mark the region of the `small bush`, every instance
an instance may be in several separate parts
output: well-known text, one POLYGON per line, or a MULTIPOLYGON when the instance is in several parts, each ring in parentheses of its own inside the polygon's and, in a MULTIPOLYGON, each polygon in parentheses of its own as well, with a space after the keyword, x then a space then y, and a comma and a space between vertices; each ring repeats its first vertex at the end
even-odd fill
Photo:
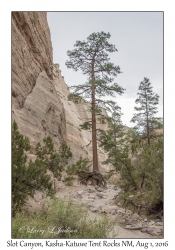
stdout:
POLYGON ((30 148, 29 138, 24 137, 18 130, 18 126, 14 120, 12 130, 12 215, 15 216, 16 212, 20 211, 26 200, 29 195, 33 195, 34 191, 38 189, 41 190, 47 190, 48 193, 51 194, 53 193, 52 184, 49 177, 46 173, 46 167, 42 160, 37 159, 34 163, 30 161, 27 166, 27 158, 26 153, 30 148))
POLYGON ((66 185, 71 186, 73 185, 73 181, 74 179, 73 175, 77 174, 82 171, 89 172, 90 165, 90 161, 86 158, 83 159, 81 156, 80 158, 76 163, 69 166, 68 167, 66 171, 67 175, 67 177, 65 179, 66 185))
POLYGON ((69 165, 66 171, 67 174, 70 175, 76 174, 81 171, 87 171, 88 173, 90 166, 90 161, 86 158, 83 159, 81 156, 80 158, 76 163, 71 165, 70 167, 69 165))
POLYGON ((61 181, 62 174, 61 173, 64 169, 68 163, 69 160, 72 156, 72 151, 71 153, 70 148, 67 144, 63 143, 61 145, 58 152, 54 149, 54 145, 50 136, 47 137, 43 139, 44 144, 42 147, 40 143, 38 143, 36 147, 36 151, 37 159, 41 160, 46 167, 48 169, 53 173, 54 177, 61 181))
POLYGON ((44 145, 43 147, 39 142, 36 147, 36 152, 37 158, 34 163, 31 161, 27 164, 27 157, 26 153, 30 148, 29 138, 25 137, 18 131, 18 127, 16 122, 14 120, 12 128, 12 215, 15 216, 15 214, 21 210, 28 196, 32 196, 35 190, 46 190, 47 194, 51 195, 54 193, 50 176, 47 173, 48 168, 57 179, 61 180, 61 172, 68 163, 68 161, 72 156, 70 149, 65 143, 62 143, 60 147, 58 152, 54 149, 54 145, 51 137, 47 137, 43 139, 44 145))
POLYGON ((124 183, 123 187, 125 191, 125 195, 121 197, 125 204, 134 209, 140 209, 145 210, 148 214, 153 213, 162 212, 163 208, 163 149, 163 139, 159 139, 150 145, 146 144, 142 145, 142 149, 138 155, 137 153, 138 162, 138 166, 131 165, 134 168, 123 168, 123 172, 121 173, 124 183), (133 180, 129 176, 133 176, 138 188, 134 190, 130 188, 135 185, 130 181, 133 180))
POLYGON ((78 203, 74 203, 71 199, 63 200, 54 198, 43 206, 42 211, 35 213, 28 212, 28 214, 24 213, 18 213, 12 221, 12 238, 107 238, 109 234, 113 229, 114 223, 112 223, 105 217, 99 220, 95 219, 90 221, 88 217, 88 211, 84 204, 78 203))
POLYGON ((65 179, 65 184, 68 186, 72 186, 73 184, 74 177, 70 175, 68 175, 65 179))
POLYGON ((103 175, 106 181, 108 181, 111 177, 112 176, 115 174, 115 170, 110 170, 109 172, 105 172, 107 173, 103 175))

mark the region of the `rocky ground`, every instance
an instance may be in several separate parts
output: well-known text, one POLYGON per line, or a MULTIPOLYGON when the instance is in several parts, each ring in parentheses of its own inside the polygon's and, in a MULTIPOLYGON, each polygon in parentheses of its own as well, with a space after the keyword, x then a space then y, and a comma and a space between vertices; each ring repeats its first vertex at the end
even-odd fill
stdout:
MULTIPOLYGON (((72 186, 66 186, 66 183, 63 181, 52 180, 54 183, 54 189, 56 190, 56 194, 55 194, 57 198, 70 198, 75 201, 80 201, 86 205, 88 209, 88 215, 90 219, 99 218, 105 215, 111 220, 115 222, 114 230, 116 235, 115 238, 163 238, 163 222, 159 219, 154 219, 154 220, 142 215, 141 216, 136 213, 132 213, 132 211, 122 208, 122 207, 119 201, 119 196, 122 191, 118 186, 114 185, 109 180, 106 188, 101 188, 97 186, 86 185, 81 185, 76 177, 75 178, 72 186)), ((40 209, 42 203, 46 197, 43 192, 36 191, 34 197, 30 197, 27 203, 27 208, 33 211, 40 209)), ((111 233, 108 238, 113 238, 111 233)), ((118 181, 115 178, 115 183, 118 183, 118 181)))
POLYGON ((71 197, 75 201, 81 200, 83 204, 84 202, 89 210, 89 216, 92 218, 97 217, 99 218, 104 214, 110 219, 117 222, 114 229, 117 235, 116 238, 163 238, 163 223, 160 219, 155 220, 151 220, 145 217, 141 217, 136 213, 133 214, 131 211, 123 209, 118 201, 117 197, 122 190, 114 185, 108 185, 106 189, 101 188, 97 186, 86 186, 77 184, 73 186, 65 186, 63 183, 59 190, 56 194, 56 197, 61 198, 66 198, 71 197))

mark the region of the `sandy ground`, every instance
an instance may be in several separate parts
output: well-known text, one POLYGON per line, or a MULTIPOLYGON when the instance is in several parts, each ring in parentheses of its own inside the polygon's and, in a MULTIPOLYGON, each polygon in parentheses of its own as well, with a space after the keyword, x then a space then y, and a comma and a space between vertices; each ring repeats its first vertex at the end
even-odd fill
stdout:
MULTIPOLYGON (((109 206, 114 205, 116 205, 113 199, 117 192, 116 190, 108 188, 103 190, 104 198, 100 198, 95 195, 99 192, 88 193, 88 187, 83 185, 67 186, 63 185, 61 189, 56 193, 56 197, 61 198, 66 198, 71 197, 75 201, 79 200, 83 203, 95 206, 101 206, 103 207, 109 205, 109 206), (79 190, 83 194, 79 195, 78 195, 79 190), (94 199, 91 198, 94 197, 94 199)), ((116 221, 116 225, 114 226, 114 230, 116 235, 115 238, 120 238, 125 239, 132 238, 130 239, 139 238, 159 238, 146 233, 143 233, 139 230, 130 230, 126 229, 118 222, 118 218, 117 215, 114 215, 108 214, 109 219, 114 220, 116 221)), ((89 208, 89 215, 90 219, 98 218, 100 219, 103 215, 99 212, 92 212, 89 208)), ((112 233, 109 236, 109 238, 113 238, 112 233)), ((118 209, 123 209, 120 207, 118 207, 118 209)), ((93 185, 91 189, 94 189, 93 185)))

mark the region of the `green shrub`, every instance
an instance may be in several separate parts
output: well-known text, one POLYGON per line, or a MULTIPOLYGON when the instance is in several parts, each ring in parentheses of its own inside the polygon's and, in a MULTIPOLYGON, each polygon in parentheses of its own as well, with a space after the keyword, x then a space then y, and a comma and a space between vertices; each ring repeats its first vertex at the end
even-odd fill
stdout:
POLYGON ((86 158, 83 159, 81 156, 80 158, 76 163, 69 166, 68 166, 66 170, 67 176, 65 179, 66 185, 71 186, 73 185, 73 181, 74 179, 73 175, 77 174, 82 171, 89 172, 90 165, 90 161, 86 158))
POLYGON ((52 141, 51 137, 43 138, 44 146, 42 146, 39 142, 36 147, 36 152, 37 158, 34 162, 30 161, 27 165, 27 158, 26 153, 30 148, 29 139, 25 137, 18 131, 18 127, 16 122, 14 120, 12 128, 12 213, 14 217, 18 210, 20 211, 26 200, 29 195, 33 195, 35 190, 46 190, 49 195, 53 194, 54 190, 52 189, 52 185, 50 177, 47 173, 48 168, 53 173, 56 178, 61 179, 61 172, 64 168, 72 156, 70 149, 67 145, 63 143, 60 147, 58 152, 54 149, 54 145, 52 141))
POLYGON ((131 180, 127 177, 128 172, 126 168, 123 167, 123 171, 122 176, 124 183, 126 193, 121 197, 125 204, 135 209, 141 207, 139 208, 144 208, 148 212, 158 212, 162 210, 163 202, 163 139, 159 139, 153 143, 149 145, 147 144, 143 144, 139 154, 137 154, 138 163, 137 166, 132 165, 132 169, 130 169, 130 173, 134 176, 135 181, 137 184, 137 190, 131 193, 131 188, 132 184, 131 180))
POLYGON ((72 175, 68 175, 65 179, 65 184, 68 186, 72 186, 73 184, 74 177, 72 175))
POLYGON ((16 212, 20 210, 24 204, 28 196, 29 195, 33 195, 35 189, 40 189, 40 190, 44 189, 51 193, 53 193, 52 185, 49 177, 46 173, 46 168, 42 161, 37 159, 34 163, 30 161, 27 167, 27 160, 26 151, 30 149, 29 139, 25 137, 18 132, 18 126, 14 120, 12 130, 12 215, 15 216, 16 212))
POLYGON ((68 163, 68 161, 72 156, 72 154, 70 150, 70 147, 67 146, 67 144, 63 143, 61 145, 58 152, 54 149, 54 145, 50 136, 47 137, 43 139, 44 144, 42 147, 40 143, 37 144, 36 149, 36 154, 38 159, 44 162, 42 163, 45 164, 47 169, 48 169, 55 175, 53 176, 59 180, 61 180, 61 173, 65 167, 68 163))
POLYGON ((111 177, 112 176, 114 175, 116 171, 114 170, 109 170, 109 172, 107 172, 103 175, 106 181, 108 181, 111 177))
POLYGON ((90 161, 86 158, 83 159, 81 156, 80 158, 76 163, 71 165, 70 167, 69 165, 66 171, 67 174, 70 175, 76 174, 81 171, 87 171, 88 173, 90 166, 90 161))
POLYGON ((74 203, 71 199, 63 200, 54 198, 43 206, 42 211, 35 213, 29 213, 25 214, 24 212, 18 213, 12 221, 12 238, 107 238, 109 234, 113 229, 114 223, 110 222, 106 217, 99 219, 90 220, 88 216, 88 211, 84 204, 78 203, 74 203))
POLYGON ((27 170, 25 166, 27 159, 25 152, 30 149, 29 139, 25 137, 19 133, 17 124, 14 120, 12 128, 12 201, 13 213, 19 209, 24 202, 27 196, 27 192, 24 192, 25 188, 25 182, 27 171, 27 170))

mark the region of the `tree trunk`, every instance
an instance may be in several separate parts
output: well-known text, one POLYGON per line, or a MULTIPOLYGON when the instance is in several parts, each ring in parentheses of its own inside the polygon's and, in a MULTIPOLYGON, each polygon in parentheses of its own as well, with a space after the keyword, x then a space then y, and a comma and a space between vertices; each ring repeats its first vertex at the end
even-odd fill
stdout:
POLYGON ((150 137, 149 124, 148 115, 148 111, 147 98, 147 92, 146 95, 146 113, 147 127, 147 135, 148 141, 148 145, 150 145, 150 137))
POLYGON ((142 188, 144 183, 145 177, 145 175, 143 175, 141 184, 140 188, 142 188))
MULTIPOLYGON (((97 147, 96 130, 96 116, 95 107, 96 109, 95 100, 95 84, 92 84, 92 104, 91 102, 92 106, 92 139, 93 155, 93 171, 98 172, 99 172, 98 165, 98 158, 97 147)), ((92 62, 92 81, 96 80, 95 79, 94 70, 94 59, 92 62)))

